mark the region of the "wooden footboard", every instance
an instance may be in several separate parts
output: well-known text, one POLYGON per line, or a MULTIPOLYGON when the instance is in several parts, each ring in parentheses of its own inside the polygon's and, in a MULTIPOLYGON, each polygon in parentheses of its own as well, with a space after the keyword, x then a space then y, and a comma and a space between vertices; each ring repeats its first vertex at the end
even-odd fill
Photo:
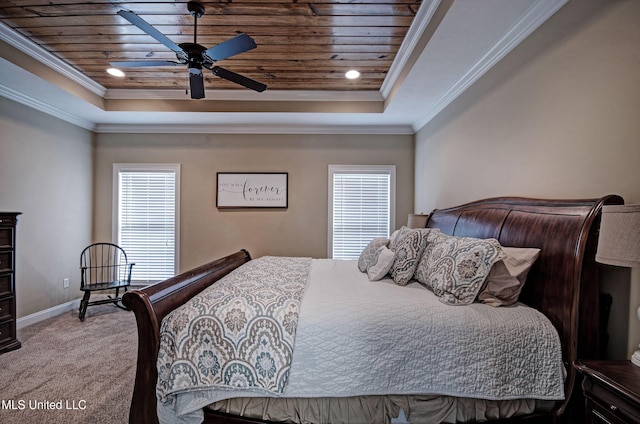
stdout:
POLYGON ((158 424, 155 389, 157 378, 156 362, 159 349, 159 329, 163 318, 172 311, 185 303, 192 297, 213 284, 221 278, 251 259, 249 252, 242 250, 158 283, 148 286, 143 289, 127 292, 123 297, 123 304, 132 310, 136 316, 138 335, 138 356, 133 398, 131 404, 129 419, 129 424, 158 424))

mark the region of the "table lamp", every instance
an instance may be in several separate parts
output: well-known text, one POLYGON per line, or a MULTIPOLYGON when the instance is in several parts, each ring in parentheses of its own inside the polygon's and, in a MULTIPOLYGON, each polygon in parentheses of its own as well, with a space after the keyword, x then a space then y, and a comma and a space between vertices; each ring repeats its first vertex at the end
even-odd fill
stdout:
POLYGON ((428 214, 409 214, 408 216, 407 227, 413 229, 420 228, 424 228, 426 225, 427 220, 429 216, 428 214))
MULTIPOLYGON (((601 263, 624 267, 640 267, 640 205, 613 205, 611 206, 603 206, 599 238, 596 256, 596 261, 601 263)), ((633 364, 640 367, 640 349, 633 353, 631 360, 633 364)), ((640 321, 640 307, 638 307, 637 314, 640 321)))

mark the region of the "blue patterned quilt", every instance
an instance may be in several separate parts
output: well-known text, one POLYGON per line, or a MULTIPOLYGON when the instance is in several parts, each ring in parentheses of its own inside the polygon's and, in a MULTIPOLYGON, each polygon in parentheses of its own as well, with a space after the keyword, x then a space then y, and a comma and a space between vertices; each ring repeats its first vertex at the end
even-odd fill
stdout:
POLYGON ((564 398, 564 373, 559 336, 551 322, 541 312, 521 304, 500 308, 478 303, 462 306, 451 306, 443 303, 428 289, 416 282, 401 287, 388 277, 374 283, 358 269, 356 261, 267 257, 249 262, 188 303, 163 320, 162 344, 159 361, 158 417, 161 424, 201 423, 203 418, 202 406, 233 397, 265 397, 309 398, 404 394, 436 394, 465 398, 501 401, 519 399, 560 400, 564 398), (206 318, 211 309, 216 309, 217 318, 206 318), (196 321, 190 323, 192 313, 196 321))
POLYGON ((246 263, 167 316, 162 323, 159 355, 157 364, 158 372, 157 394, 161 403, 172 403, 178 393, 195 392, 213 387, 220 389, 239 389, 262 392, 266 394, 282 394, 287 384, 291 362, 300 304, 308 280, 311 258, 262 257, 246 263))

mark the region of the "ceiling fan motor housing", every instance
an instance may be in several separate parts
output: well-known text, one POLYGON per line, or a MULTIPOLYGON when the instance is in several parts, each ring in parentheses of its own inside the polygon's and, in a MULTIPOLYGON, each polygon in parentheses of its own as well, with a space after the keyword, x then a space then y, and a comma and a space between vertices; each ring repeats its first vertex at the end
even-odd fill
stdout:
POLYGON ((202 53, 206 51, 206 47, 195 43, 180 43, 179 46, 187 53, 188 61, 188 68, 194 68, 201 69, 204 63, 204 57, 202 53))

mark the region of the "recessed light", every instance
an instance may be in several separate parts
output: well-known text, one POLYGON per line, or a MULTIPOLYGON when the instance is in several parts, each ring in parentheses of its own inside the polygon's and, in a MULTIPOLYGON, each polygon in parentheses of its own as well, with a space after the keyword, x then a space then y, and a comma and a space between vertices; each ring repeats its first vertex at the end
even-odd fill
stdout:
POLYGON ((108 68, 107 71, 110 75, 118 77, 124 77, 125 75, 125 73, 119 69, 115 68, 108 68))
POLYGON ((356 70, 350 70, 345 73, 345 77, 349 79, 356 79, 360 77, 360 72, 356 70))

